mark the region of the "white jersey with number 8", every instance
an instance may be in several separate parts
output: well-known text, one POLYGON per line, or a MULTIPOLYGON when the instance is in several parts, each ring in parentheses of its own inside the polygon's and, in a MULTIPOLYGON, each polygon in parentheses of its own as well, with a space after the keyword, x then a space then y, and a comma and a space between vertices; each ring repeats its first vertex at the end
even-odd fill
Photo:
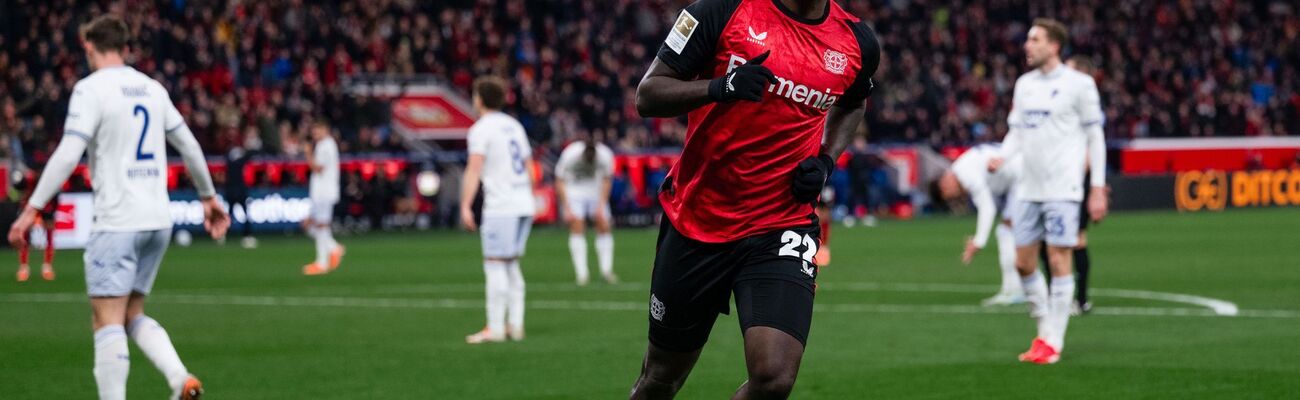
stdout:
POLYGON ((469 155, 484 155, 484 161, 481 177, 484 194, 483 217, 508 217, 533 216, 535 212, 532 184, 529 168, 532 152, 523 127, 513 118, 501 112, 490 112, 483 115, 469 130, 467 141, 469 155))
POLYGON ((130 67, 122 66, 102 69, 77 82, 71 96, 64 134, 80 136, 87 141, 90 173, 94 190, 94 231, 137 231, 166 229, 172 226, 167 189, 167 160, 165 135, 184 126, 184 121, 163 87, 154 80, 130 67))

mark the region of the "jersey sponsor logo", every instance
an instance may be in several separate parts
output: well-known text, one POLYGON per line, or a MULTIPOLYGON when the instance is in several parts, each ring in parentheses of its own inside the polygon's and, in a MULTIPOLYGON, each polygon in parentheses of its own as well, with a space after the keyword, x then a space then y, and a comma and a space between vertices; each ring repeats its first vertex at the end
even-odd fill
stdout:
POLYGON ((753 27, 749 25, 748 30, 749 38, 747 38, 748 41, 754 43, 758 44, 761 46, 766 46, 765 41, 768 35, 768 32, 756 33, 753 27))
MULTIPOLYGON (((777 84, 770 84, 767 91, 801 104, 824 111, 828 109, 838 100, 839 96, 833 95, 829 88, 824 91, 819 91, 776 74, 777 84)), ((746 63, 747 60, 739 56, 732 54, 729 59, 728 67, 726 73, 730 73, 735 68, 746 63)))
POLYGON ((828 71, 841 76, 845 71, 848 61, 847 57, 844 53, 828 49, 823 54, 824 67, 828 71))
POLYGON ((674 24, 674 25, 665 41, 666 45, 678 54, 681 54, 685 46, 696 29, 698 25, 698 20, 690 14, 687 10, 683 9, 674 24))
POLYGON ((1022 112, 1024 118, 1023 123, 1024 127, 1032 129, 1036 128, 1040 125, 1048 121, 1051 115, 1051 110, 1033 109, 1027 109, 1022 112))

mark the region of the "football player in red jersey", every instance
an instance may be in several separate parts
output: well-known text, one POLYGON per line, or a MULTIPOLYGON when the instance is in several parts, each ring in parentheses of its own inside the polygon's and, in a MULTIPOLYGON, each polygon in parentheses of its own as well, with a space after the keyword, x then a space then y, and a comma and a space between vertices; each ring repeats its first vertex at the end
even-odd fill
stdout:
MULTIPOLYGON (((45 234, 44 256, 41 271, 42 279, 49 281, 55 279, 55 273, 53 265, 55 249, 53 245, 55 226, 55 215, 57 207, 57 201, 50 203, 39 211, 39 220, 45 234)), ((24 282, 28 280, 30 275, 29 257, 30 243, 24 243, 18 246, 19 267, 16 276, 17 282, 24 282)), ((27 202, 26 198, 30 197, 43 167, 42 159, 33 166, 33 170, 26 174, 23 179, 24 191, 23 205, 27 202)), ((29 231, 29 236, 33 233, 29 231)))
POLYGON ((819 244, 819 226, 813 207, 834 165, 863 119, 864 106, 881 53, 875 34, 856 18, 829 0, 699 0, 681 12, 638 87, 636 102, 642 117, 688 117, 688 132, 680 160, 672 167, 659 195, 664 212, 651 282, 648 350, 631 398, 671 398, 681 388, 701 351, 719 313, 729 313, 729 299, 734 296, 745 347, 748 378, 733 398, 788 398, 795 381, 810 328, 817 267, 814 260, 819 244))

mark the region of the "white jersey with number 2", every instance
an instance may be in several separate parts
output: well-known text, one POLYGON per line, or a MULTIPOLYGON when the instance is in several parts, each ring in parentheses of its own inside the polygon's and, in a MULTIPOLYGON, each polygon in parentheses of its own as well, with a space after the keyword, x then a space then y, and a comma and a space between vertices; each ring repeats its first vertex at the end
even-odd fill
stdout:
POLYGON ((128 66, 101 69, 81 80, 74 87, 65 124, 65 134, 79 136, 88 142, 87 150, 94 194, 94 231, 138 231, 164 229, 172 227, 167 188, 167 172, 166 135, 184 126, 184 121, 163 87, 151 78, 128 66))
POLYGON ((522 126, 513 118, 501 112, 490 112, 485 114, 470 128, 467 140, 469 154, 485 156, 481 176, 484 194, 483 217, 508 217, 533 216, 535 211, 531 176, 528 169, 532 151, 522 126))

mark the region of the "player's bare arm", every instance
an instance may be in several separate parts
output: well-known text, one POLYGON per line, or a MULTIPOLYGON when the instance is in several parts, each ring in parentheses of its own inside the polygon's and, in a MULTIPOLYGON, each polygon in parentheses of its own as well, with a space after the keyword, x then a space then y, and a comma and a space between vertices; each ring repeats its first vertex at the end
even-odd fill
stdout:
POLYGON ((483 154, 470 154, 462 181, 460 208, 460 212, 461 224, 468 230, 472 232, 477 230, 477 226, 474 220, 474 216, 472 206, 480 184, 482 170, 485 158, 483 154))
POLYGON ((677 117, 711 102, 727 102, 742 100, 758 102, 762 100, 763 93, 767 91, 769 85, 777 82, 774 74, 761 64, 769 56, 770 52, 758 56, 721 77, 711 80, 693 80, 687 74, 679 72, 656 58, 638 86, 636 97, 636 107, 642 117, 677 117))
POLYGON ((51 156, 25 208, 17 219, 11 226, 9 233, 9 242, 16 247, 27 245, 27 232, 35 222, 40 209, 44 208, 49 201, 53 201, 59 190, 74 170, 88 146, 87 139, 76 134, 65 134, 55 151, 51 156))
POLYGON ((223 238, 231 223, 225 207, 217 200, 213 183, 201 147, 187 126, 183 124, 166 134, 166 139, 181 155, 185 166, 193 184, 198 191, 204 210, 204 227, 215 240, 223 238))
POLYGON ((322 172, 324 166, 316 162, 315 157, 315 144, 309 137, 304 146, 304 154, 309 170, 314 173, 322 172))
POLYGON ((865 110, 865 103, 851 106, 833 106, 827 111, 826 122, 825 144, 822 153, 836 160, 844 152, 852 141, 859 127, 864 120, 865 110))

